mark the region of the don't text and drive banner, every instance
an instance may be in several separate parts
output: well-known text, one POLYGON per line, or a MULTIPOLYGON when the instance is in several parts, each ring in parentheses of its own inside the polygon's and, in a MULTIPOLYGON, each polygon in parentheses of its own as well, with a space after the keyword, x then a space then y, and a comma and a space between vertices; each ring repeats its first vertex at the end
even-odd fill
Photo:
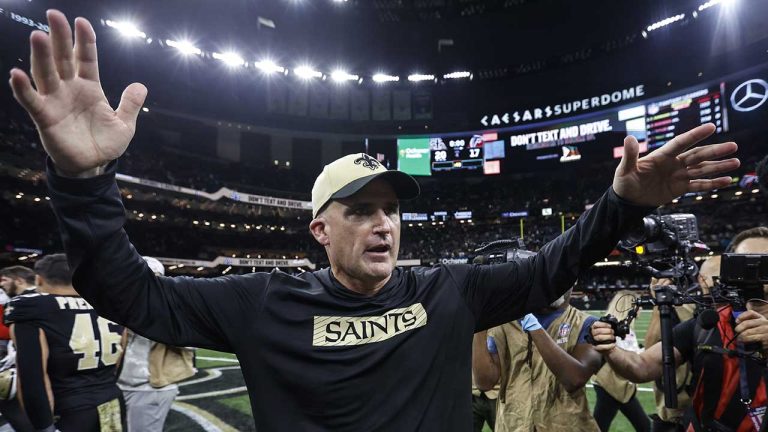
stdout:
POLYGON ((164 265, 171 266, 173 265, 178 266, 199 267, 212 268, 220 265, 224 265, 238 267, 248 267, 271 268, 279 267, 284 268, 294 268, 305 267, 314 270, 316 265, 307 259, 263 259, 241 258, 235 258, 220 256, 211 261, 171 258, 165 257, 157 257, 164 265))
POLYGON ((311 211, 311 202, 243 193, 224 187, 213 193, 198 190, 131 176, 118 173, 116 176, 117 180, 163 190, 204 198, 216 201, 222 198, 227 198, 235 201, 257 205, 269 206, 311 211))

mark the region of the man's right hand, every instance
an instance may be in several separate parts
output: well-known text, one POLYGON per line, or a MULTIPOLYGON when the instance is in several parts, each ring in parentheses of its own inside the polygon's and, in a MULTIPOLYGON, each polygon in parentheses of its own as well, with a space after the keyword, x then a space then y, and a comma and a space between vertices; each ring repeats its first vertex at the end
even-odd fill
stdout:
POLYGON ((615 344, 616 340, 614 332, 610 324, 596 320, 592 325, 590 329, 592 337, 595 340, 594 349, 604 355, 607 355, 615 349, 615 344))
POLYGON ((122 155, 134 135, 137 117, 148 91, 142 84, 132 83, 124 91, 117 111, 111 108, 100 85, 95 32, 90 23, 84 18, 76 18, 74 49, 72 42, 72 30, 64 14, 55 10, 49 10, 47 14, 50 30, 50 35, 40 31, 33 31, 30 38, 31 48, 31 73, 36 89, 32 85, 29 76, 19 68, 11 70, 10 84, 16 99, 26 110, 35 122, 44 148, 55 164, 57 171, 66 176, 85 177, 97 174, 99 168, 122 155))

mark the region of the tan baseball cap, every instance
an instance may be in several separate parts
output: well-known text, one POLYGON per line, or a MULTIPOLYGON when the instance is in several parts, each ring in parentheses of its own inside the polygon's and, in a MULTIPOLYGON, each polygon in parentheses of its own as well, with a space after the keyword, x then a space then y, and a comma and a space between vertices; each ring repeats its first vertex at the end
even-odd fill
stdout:
POLYGON ((315 181, 312 191, 312 207, 313 217, 316 217, 319 212, 330 200, 335 199, 349 197, 361 189, 371 181, 377 178, 382 178, 391 184, 398 198, 404 200, 416 198, 420 192, 420 187, 412 176, 397 170, 388 170, 376 159, 364 153, 357 153, 344 156, 325 166, 323 170, 315 181))

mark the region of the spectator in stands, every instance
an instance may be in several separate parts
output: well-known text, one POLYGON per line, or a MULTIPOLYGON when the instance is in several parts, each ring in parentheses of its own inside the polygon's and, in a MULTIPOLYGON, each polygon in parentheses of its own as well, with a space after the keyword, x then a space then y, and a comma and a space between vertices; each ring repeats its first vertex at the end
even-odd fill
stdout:
MULTIPOLYGON (((126 406, 128 432, 161 432, 172 403, 179 392, 176 383, 194 375, 194 351, 184 348, 175 347, 152 341, 137 334, 126 328, 123 337, 124 355, 118 385, 123 393, 126 406)), ((143 257, 151 269, 157 276, 162 276, 166 273, 163 264, 155 258, 143 257)))
MULTIPOLYGON (((682 425, 685 430, 719 430, 760 431, 768 399, 763 364, 733 353, 745 353, 745 344, 756 343, 761 344, 763 350, 768 349, 768 304, 757 302, 748 302, 748 311, 735 316, 730 305, 718 307, 719 322, 714 330, 703 330, 693 318, 681 323, 674 328, 674 355, 677 366, 689 361, 693 371, 691 406, 686 411, 682 425), (725 386, 727 382, 739 383, 732 386, 725 386), (721 349, 726 350, 724 354, 715 352, 721 349), (701 347, 718 348, 713 350, 701 347)), ((641 354, 633 353, 616 347, 614 333, 609 324, 597 322, 592 325, 592 333, 597 343, 596 347, 620 375, 635 382, 646 382, 658 379, 663 375, 661 343, 656 343, 641 354)), ((730 249, 736 253, 768 253, 768 228, 758 227, 741 232, 734 237, 730 249)))
POLYGON ((598 426, 589 410, 584 386, 601 367, 600 355, 584 338, 595 318, 569 305, 570 291, 549 306, 533 314, 528 314, 522 320, 503 324, 488 331, 488 348, 478 342, 473 345, 473 373, 479 390, 488 391, 499 383, 499 393, 495 431, 507 432, 527 430, 554 431, 598 431, 598 426))

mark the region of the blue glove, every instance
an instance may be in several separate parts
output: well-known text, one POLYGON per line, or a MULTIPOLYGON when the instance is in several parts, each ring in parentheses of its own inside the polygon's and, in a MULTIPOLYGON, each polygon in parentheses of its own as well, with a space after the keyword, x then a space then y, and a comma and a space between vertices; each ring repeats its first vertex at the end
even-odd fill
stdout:
POLYGON ((524 318, 519 321, 525 332, 528 332, 541 329, 543 328, 534 315, 529 313, 524 318))

